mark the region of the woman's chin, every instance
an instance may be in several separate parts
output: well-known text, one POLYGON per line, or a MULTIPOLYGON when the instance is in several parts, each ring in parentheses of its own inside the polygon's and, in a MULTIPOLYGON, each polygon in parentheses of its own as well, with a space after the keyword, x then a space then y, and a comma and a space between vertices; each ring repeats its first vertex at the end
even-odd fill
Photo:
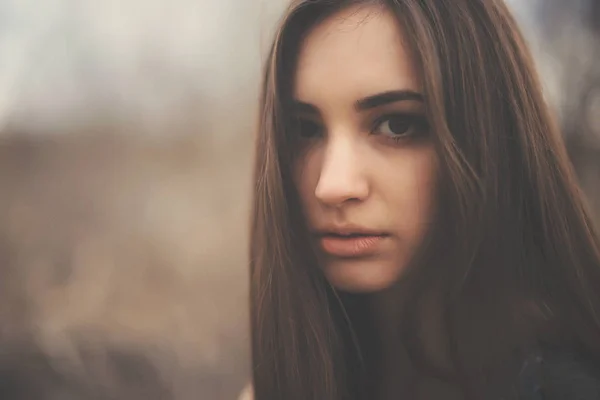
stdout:
POLYGON ((370 260, 341 260, 337 261, 330 261, 325 268, 325 275, 330 284, 338 290, 353 293, 368 293, 381 291, 390 287, 400 279, 403 274, 403 268, 399 268, 397 264, 370 260))

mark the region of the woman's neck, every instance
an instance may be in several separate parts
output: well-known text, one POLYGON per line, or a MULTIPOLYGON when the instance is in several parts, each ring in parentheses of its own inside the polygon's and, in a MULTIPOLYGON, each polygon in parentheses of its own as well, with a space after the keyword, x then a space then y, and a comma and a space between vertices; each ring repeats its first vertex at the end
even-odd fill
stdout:
POLYGON ((405 344, 402 339, 402 329, 403 314, 405 313, 404 300, 391 291, 374 294, 370 301, 369 307, 373 323, 373 338, 376 342, 371 345, 376 346, 377 364, 376 369, 380 375, 374 377, 377 384, 378 399, 385 399, 397 397, 398 393, 405 392, 415 377, 415 371, 405 344))
POLYGON ((407 347, 411 344, 404 341, 402 331, 405 324, 416 324, 411 328, 418 339, 418 345, 426 363, 442 370, 451 370, 451 365, 443 322, 442 304, 439 292, 432 290, 420 298, 418 302, 409 301, 405 288, 395 287, 373 295, 369 305, 372 318, 374 331, 372 336, 376 341, 377 352, 379 356, 377 369, 382 374, 376 378, 381 381, 382 399, 393 397, 393 394, 403 390, 419 377, 427 374, 415 366, 407 347), (418 317, 413 319, 408 317, 413 312, 418 317))

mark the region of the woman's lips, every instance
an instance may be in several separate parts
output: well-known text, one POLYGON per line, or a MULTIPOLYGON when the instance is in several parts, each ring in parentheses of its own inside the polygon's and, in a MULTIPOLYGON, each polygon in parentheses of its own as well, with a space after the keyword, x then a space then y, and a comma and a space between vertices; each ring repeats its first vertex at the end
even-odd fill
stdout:
POLYGON ((340 257, 362 257, 372 255, 376 253, 380 250, 382 243, 388 236, 383 234, 352 234, 348 235, 330 234, 325 234, 320 237, 320 244, 323 251, 330 255, 340 257))

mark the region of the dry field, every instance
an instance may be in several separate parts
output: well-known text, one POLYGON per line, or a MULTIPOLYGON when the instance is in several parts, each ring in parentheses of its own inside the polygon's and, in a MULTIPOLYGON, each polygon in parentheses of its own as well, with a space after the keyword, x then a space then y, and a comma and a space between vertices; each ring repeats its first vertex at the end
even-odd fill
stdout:
MULTIPOLYGON (((73 135, 50 136, 43 139, 6 135, 0 147, 0 255, 2 263, 0 315, 2 339, 0 369, 8 370, 19 364, 28 381, 48 381, 48 374, 60 373, 68 377, 68 382, 87 382, 94 387, 99 384, 115 399, 234 399, 247 378, 248 363, 246 307, 247 301, 246 260, 250 155, 248 142, 225 149, 188 138, 145 140, 130 136, 101 132, 73 135), (31 353, 30 359, 47 358, 51 363, 45 371, 33 368, 23 355, 31 353)), ((53 382, 46 393, 63 391, 53 382)), ((64 393, 55 398, 67 399, 64 393)))

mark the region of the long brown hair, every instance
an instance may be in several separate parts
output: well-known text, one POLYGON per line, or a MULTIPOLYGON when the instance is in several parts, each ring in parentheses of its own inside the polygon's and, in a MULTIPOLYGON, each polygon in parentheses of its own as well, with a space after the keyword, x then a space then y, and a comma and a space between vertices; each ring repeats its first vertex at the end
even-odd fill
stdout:
POLYGON ((502 0, 306 0, 293 2, 280 26, 266 64, 257 142, 251 236, 251 318, 254 386, 256 399, 335 399, 359 397, 351 383, 359 381, 365 369, 355 368, 346 309, 320 272, 309 240, 291 174, 294 150, 290 111, 295 64, 303 38, 319 22, 343 8, 356 4, 380 5, 394 14, 403 28, 423 78, 428 117, 441 163, 438 216, 427 252, 435 256, 419 270, 443 283, 445 329, 459 381, 467 398, 479 398, 506 377, 532 345, 566 345, 591 354, 600 355, 600 243, 565 150, 558 128, 546 105, 529 52, 516 23, 502 0))

